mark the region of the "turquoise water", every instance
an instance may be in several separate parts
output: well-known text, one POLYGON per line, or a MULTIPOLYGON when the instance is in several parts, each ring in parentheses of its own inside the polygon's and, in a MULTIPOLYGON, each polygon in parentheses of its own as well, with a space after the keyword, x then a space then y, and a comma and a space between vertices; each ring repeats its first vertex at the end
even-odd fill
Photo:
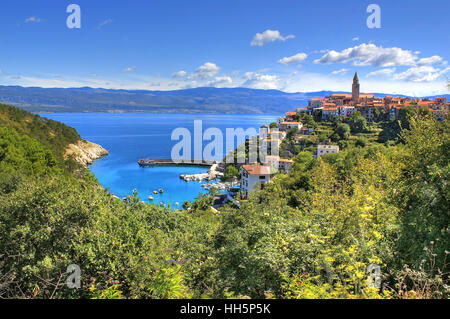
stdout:
POLYGON ((199 194, 205 192, 199 182, 185 182, 179 178, 179 174, 193 174, 206 172, 208 168, 200 167, 187 167, 175 166, 142 168, 136 162, 141 158, 170 158, 171 149, 178 141, 171 141, 171 134, 173 129, 180 127, 188 128, 193 136, 194 120, 202 120, 203 126, 203 133, 207 128, 214 127, 219 128, 225 137, 225 128, 241 128, 246 129, 252 127, 258 130, 261 125, 271 123, 277 119, 278 115, 216 115, 125 113, 120 114, 98 113, 47 113, 41 115, 62 122, 76 129, 83 138, 101 145, 110 151, 109 155, 95 162, 90 168, 104 188, 109 188, 110 192, 121 198, 128 196, 136 189, 141 200, 148 202, 148 196, 154 196, 154 203, 171 203, 171 207, 179 207, 187 200, 194 200, 199 194), (161 189, 165 190, 163 194, 154 195, 152 191, 161 189))

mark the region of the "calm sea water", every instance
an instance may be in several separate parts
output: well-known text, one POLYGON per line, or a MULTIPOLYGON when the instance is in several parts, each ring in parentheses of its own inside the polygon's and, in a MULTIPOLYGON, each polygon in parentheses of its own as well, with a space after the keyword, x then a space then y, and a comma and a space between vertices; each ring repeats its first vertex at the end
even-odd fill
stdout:
MULTIPOLYGON (((171 150, 177 141, 171 141, 171 133, 175 128, 182 127, 189 129, 193 137, 194 120, 202 120, 203 131, 209 128, 219 128, 225 137, 225 128, 241 128, 245 129, 253 127, 257 132, 261 125, 271 123, 277 119, 279 115, 231 115, 165 114, 144 114, 130 113, 120 114, 98 113, 47 113, 42 116, 62 122, 76 129, 83 138, 101 145, 110 151, 109 155, 95 162, 90 168, 102 185, 120 198, 130 195, 136 189, 141 200, 149 202, 148 196, 154 196, 154 203, 171 203, 172 207, 179 207, 187 200, 194 200, 199 194, 205 192, 199 182, 185 182, 179 178, 179 174, 192 174, 206 172, 208 168, 198 167, 187 167, 175 166, 142 168, 136 162, 141 158, 170 158, 171 150), (154 195, 153 191, 161 189, 165 190, 163 194, 154 195)), ((224 154, 229 150, 224 149, 224 154)))

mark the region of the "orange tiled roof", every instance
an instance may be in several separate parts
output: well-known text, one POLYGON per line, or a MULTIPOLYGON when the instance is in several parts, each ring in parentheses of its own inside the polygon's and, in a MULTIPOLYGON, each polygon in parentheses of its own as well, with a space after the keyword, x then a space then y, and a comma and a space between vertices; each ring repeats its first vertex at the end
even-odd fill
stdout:
POLYGON ((274 141, 281 142, 281 140, 277 138, 272 138, 274 139, 268 138, 267 138, 263 141, 269 142, 274 141))
POLYGON ((292 122, 286 121, 288 122, 283 122, 280 124, 289 125, 298 125, 302 123, 298 122, 292 122))
POLYGON ((242 168, 250 175, 270 175, 270 168, 269 166, 255 165, 243 165, 242 168))
POLYGON ((332 94, 332 96, 336 97, 340 96, 338 97, 352 97, 352 95, 350 94, 343 94, 336 93, 332 94))

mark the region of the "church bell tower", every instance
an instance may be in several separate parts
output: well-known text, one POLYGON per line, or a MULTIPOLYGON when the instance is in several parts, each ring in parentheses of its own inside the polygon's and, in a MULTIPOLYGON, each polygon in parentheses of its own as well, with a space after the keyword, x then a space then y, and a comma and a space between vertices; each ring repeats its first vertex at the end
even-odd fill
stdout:
POLYGON ((357 104, 359 100, 360 90, 360 86, 358 76, 356 71, 353 79, 352 90, 352 98, 353 102, 355 105, 357 104))

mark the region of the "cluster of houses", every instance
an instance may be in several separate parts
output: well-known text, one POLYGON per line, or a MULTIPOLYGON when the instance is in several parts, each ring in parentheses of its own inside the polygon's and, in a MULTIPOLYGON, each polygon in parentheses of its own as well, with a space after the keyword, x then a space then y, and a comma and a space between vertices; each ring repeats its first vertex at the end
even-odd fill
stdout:
MULTIPOLYGON (((405 97, 398 97, 386 96, 382 98, 369 94, 360 94, 360 86, 358 76, 355 72, 352 87, 352 94, 342 94, 338 93, 324 98, 311 98, 306 108, 299 108, 294 112, 287 112, 285 117, 281 117, 277 122, 277 128, 271 129, 267 124, 260 128, 259 144, 266 155, 262 165, 257 164, 241 165, 241 172, 240 189, 242 197, 246 197, 250 191, 262 189, 271 179, 273 172, 278 171, 288 173, 292 170, 293 160, 282 158, 278 155, 279 146, 285 138, 288 131, 295 128, 302 134, 312 134, 313 128, 304 128, 302 123, 296 120, 298 112, 304 112, 310 115, 314 115, 320 111, 322 120, 328 120, 341 117, 349 117, 354 113, 359 112, 368 121, 375 120, 377 109, 386 112, 391 116, 398 118, 400 109, 409 105, 429 109, 440 121, 448 115, 450 104, 445 98, 437 98, 433 100, 415 100, 405 97)), ((316 158, 329 153, 339 153, 339 146, 333 145, 318 145, 316 158)))
POLYGON ((265 184, 271 180, 271 176, 277 171, 282 171, 286 173, 290 172, 293 164, 293 160, 283 158, 279 156, 279 148, 282 142, 286 137, 287 131, 293 128, 301 129, 303 125, 301 122, 280 122, 277 126, 277 128, 271 128, 267 125, 263 125, 260 129, 260 134, 257 138, 259 141, 258 145, 261 149, 261 154, 265 154, 264 158, 260 159, 263 165, 255 164, 241 165, 241 173, 240 188, 242 197, 247 197, 248 193, 256 189, 263 189, 265 184))
MULTIPOLYGON (((337 93, 324 98, 312 98, 308 103, 307 108, 299 108, 296 112, 305 112, 312 115, 320 111, 322 116, 322 120, 328 120, 333 118, 346 117, 350 117, 353 113, 360 112, 363 117, 369 121, 373 121, 376 116, 375 114, 376 110, 383 111, 391 116, 398 118, 400 109, 406 106, 412 106, 425 108, 431 111, 435 115, 436 119, 441 120, 448 115, 450 104, 445 98, 437 98, 433 100, 424 99, 420 100, 416 99, 411 99, 407 97, 394 97, 392 96, 378 97, 371 94, 360 94, 360 87, 357 73, 355 73, 352 88, 352 94, 345 94, 337 93)), ((288 112, 287 115, 292 112, 288 112)))
MULTIPOLYGON (((312 129, 304 128, 302 122, 291 122, 279 121, 277 129, 270 129, 268 125, 263 125, 260 129, 260 147, 266 151, 265 159, 262 160, 263 164, 264 165, 256 164, 241 165, 240 193, 243 198, 247 197, 251 191, 264 189, 265 184, 268 183, 275 172, 280 171, 287 173, 291 172, 294 161, 290 159, 283 158, 278 155, 279 147, 286 136, 286 132, 294 127, 290 126, 286 126, 286 123, 291 123, 288 125, 294 125, 300 132, 305 131, 303 134, 311 133, 312 129)), ((339 153, 339 146, 320 144, 317 148, 317 152, 315 156, 319 157, 329 153, 339 153)))

